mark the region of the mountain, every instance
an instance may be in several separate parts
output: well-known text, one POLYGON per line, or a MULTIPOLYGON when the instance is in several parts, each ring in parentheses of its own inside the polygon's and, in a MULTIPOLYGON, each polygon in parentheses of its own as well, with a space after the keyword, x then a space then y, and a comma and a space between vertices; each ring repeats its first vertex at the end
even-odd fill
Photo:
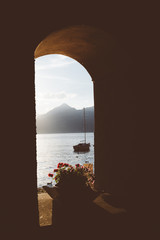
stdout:
MULTIPOLYGON (((37 133, 67 133, 82 132, 84 131, 83 120, 83 109, 79 110, 76 109, 71 107, 66 104, 62 104, 62 105, 53 109, 47 113, 42 115, 39 115, 36 120, 37 129, 37 133)), ((93 132, 94 130, 94 107, 87 107, 89 108, 85 108, 86 122, 86 131, 89 132, 93 132)))

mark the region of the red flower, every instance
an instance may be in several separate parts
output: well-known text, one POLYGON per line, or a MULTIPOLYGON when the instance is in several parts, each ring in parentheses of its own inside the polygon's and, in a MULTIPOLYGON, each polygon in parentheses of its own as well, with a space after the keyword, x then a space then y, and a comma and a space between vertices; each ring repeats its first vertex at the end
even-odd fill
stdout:
POLYGON ((64 164, 62 163, 58 163, 57 168, 60 168, 64 166, 64 164))
POLYGON ((54 172, 58 172, 58 169, 54 169, 54 172))
POLYGON ((69 165, 70 164, 64 163, 63 166, 68 167, 69 165))
POLYGON ((48 175, 49 177, 53 177, 53 174, 49 173, 48 175))
POLYGON ((76 164, 76 166, 75 164, 76 168, 81 166, 79 165, 81 164, 76 164))

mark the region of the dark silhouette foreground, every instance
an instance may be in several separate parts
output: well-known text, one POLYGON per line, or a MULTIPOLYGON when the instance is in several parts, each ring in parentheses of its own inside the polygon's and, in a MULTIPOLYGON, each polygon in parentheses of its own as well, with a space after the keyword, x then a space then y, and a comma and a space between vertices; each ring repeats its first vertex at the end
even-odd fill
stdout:
POLYGON ((91 239, 102 237, 105 239, 123 239, 132 239, 133 235, 131 228, 131 224, 127 217, 128 213, 124 207, 124 201, 104 193, 100 194, 95 194, 94 196, 86 198, 74 195, 74 194, 69 196, 68 194, 66 198, 55 198, 53 201, 52 226, 45 227, 41 227, 42 236, 46 236, 52 234, 57 237, 64 237, 68 239, 86 239, 88 236, 90 240, 91 239))

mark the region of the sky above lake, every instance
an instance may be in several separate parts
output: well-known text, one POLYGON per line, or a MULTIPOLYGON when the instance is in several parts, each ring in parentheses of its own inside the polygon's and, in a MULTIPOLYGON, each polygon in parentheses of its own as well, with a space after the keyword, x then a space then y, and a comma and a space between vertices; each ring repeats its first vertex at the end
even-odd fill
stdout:
POLYGON ((56 107, 64 103, 68 104, 68 105, 77 109, 81 109, 85 107, 89 107, 94 105, 93 94, 93 83, 91 77, 85 68, 79 63, 73 59, 69 57, 63 55, 55 54, 46 55, 35 59, 35 86, 36 108, 36 115, 44 114, 56 107))

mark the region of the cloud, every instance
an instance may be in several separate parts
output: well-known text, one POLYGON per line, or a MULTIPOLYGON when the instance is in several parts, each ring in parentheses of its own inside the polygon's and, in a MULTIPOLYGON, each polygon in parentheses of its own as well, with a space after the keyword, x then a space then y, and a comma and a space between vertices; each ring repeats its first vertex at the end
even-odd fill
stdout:
POLYGON ((45 74, 35 73, 35 80, 40 79, 44 79, 59 80, 71 80, 69 78, 65 77, 57 76, 55 75, 51 76, 53 75, 45 74))
POLYGON ((48 57, 47 59, 43 58, 45 59, 36 59, 35 64, 35 71, 46 70, 50 69, 63 67, 67 66, 76 62, 76 61, 68 57, 61 55, 54 55, 56 56, 52 56, 52 58, 48 57))
POLYGON ((70 99, 76 97, 76 94, 72 93, 66 93, 63 91, 55 93, 50 92, 42 93, 44 94, 40 93, 38 94, 37 97, 40 101, 40 99, 43 100, 47 100, 60 99, 67 100, 65 99, 70 99))

